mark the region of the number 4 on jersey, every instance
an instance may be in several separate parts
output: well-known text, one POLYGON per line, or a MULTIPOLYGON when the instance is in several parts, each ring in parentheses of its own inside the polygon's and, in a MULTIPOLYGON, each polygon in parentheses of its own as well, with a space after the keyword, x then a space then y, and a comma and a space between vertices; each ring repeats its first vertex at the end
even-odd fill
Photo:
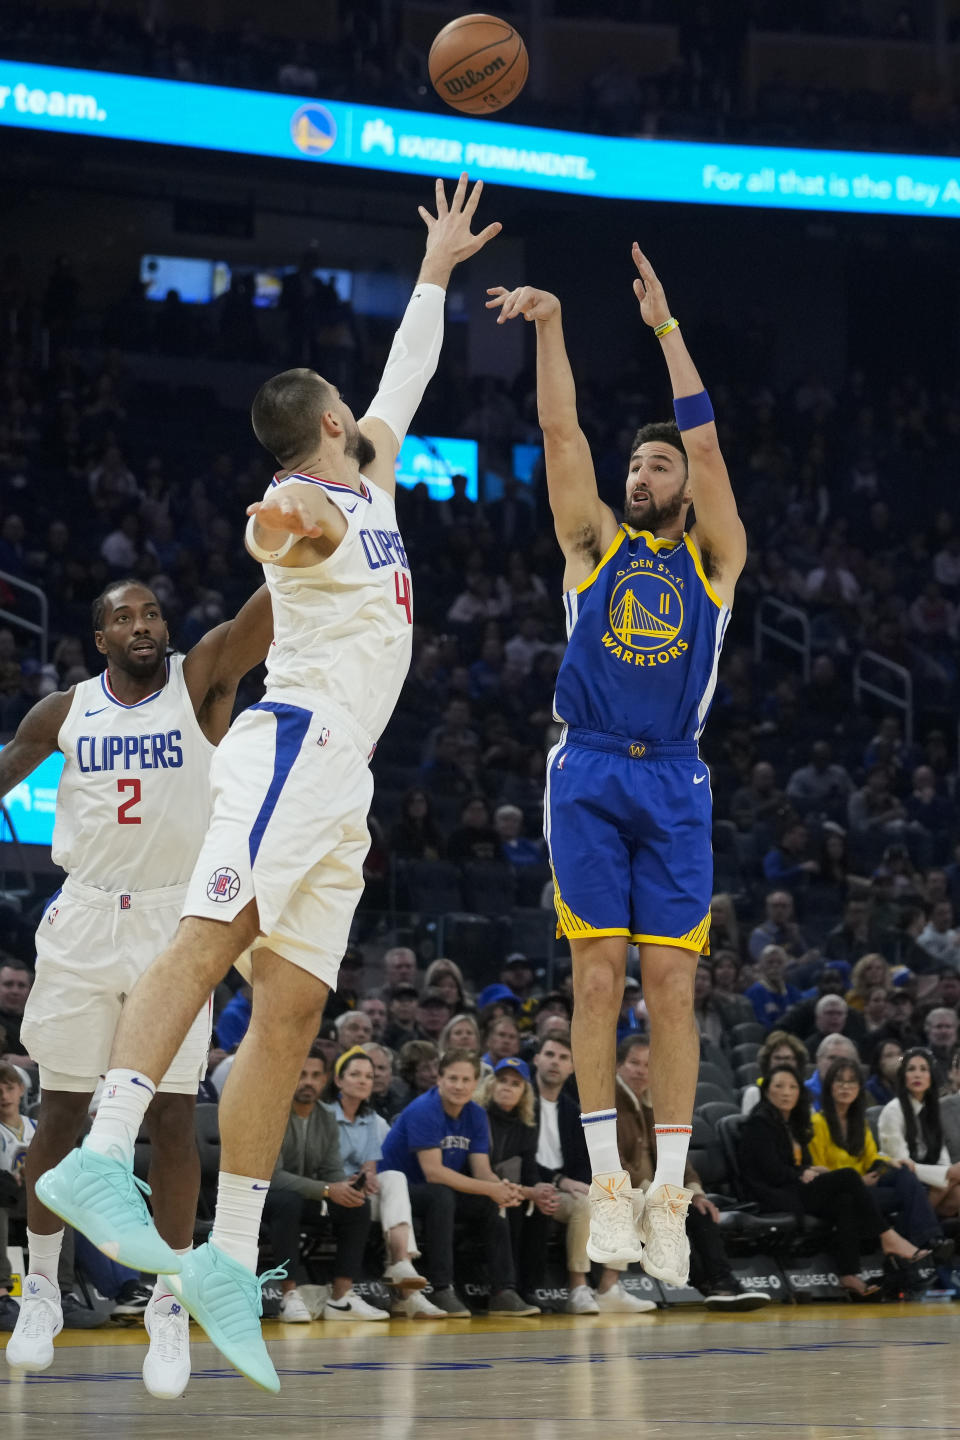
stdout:
POLYGON ((396 603, 403 608, 406 614, 408 624, 412 624, 412 590, 410 578, 406 573, 399 570, 395 570, 396 603))

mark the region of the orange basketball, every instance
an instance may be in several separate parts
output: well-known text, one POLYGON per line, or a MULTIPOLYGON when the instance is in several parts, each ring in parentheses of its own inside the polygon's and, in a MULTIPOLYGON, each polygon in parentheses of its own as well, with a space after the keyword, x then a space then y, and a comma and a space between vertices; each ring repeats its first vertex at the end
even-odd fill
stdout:
POLYGON ((429 75, 435 90, 448 105, 464 114, 477 115, 492 113, 512 102, 522 90, 528 75, 528 56, 523 40, 508 22, 486 14, 472 14, 452 20, 435 37, 429 53, 429 75))

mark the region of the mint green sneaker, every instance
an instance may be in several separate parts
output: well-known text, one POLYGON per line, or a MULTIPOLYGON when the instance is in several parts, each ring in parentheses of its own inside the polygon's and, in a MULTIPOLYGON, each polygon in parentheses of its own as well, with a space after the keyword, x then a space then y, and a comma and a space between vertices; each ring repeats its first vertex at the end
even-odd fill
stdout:
POLYGON ((103 1155, 85 1146, 71 1151, 66 1158, 37 1181, 36 1193, 44 1205, 68 1224, 83 1233, 99 1250, 118 1263, 139 1271, 167 1274, 180 1270, 182 1260, 162 1239, 154 1226, 143 1197, 150 1194, 149 1187, 134 1176, 132 1170, 119 1155, 103 1155))
POLYGON ((184 1257, 180 1272, 167 1277, 170 1288, 228 1361, 256 1386, 272 1393, 279 1393, 280 1382, 263 1340, 260 1319, 262 1312, 262 1285, 270 1279, 286 1277, 285 1265, 258 1276, 209 1241, 184 1257))

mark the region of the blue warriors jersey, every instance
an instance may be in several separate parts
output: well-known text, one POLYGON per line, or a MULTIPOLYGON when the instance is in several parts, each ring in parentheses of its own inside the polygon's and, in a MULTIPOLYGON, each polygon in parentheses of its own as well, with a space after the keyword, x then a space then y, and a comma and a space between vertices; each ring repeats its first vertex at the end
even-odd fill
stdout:
POLYGON ((654 538, 651 533, 621 525, 616 538, 588 579, 564 595, 568 646, 559 671, 555 699, 555 716, 569 727, 648 742, 697 741, 702 733, 716 686, 719 657, 730 612, 709 584, 694 542, 687 534, 679 541, 654 538))

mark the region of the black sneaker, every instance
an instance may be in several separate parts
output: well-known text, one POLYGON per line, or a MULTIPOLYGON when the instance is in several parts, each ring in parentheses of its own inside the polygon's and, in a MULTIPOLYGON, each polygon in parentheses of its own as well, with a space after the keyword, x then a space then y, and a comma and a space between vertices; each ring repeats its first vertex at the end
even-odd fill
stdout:
POLYGON ((116 1316, 139 1316, 143 1314, 152 1295, 153 1287, 136 1280, 131 1280, 124 1283, 120 1288, 113 1303, 112 1314, 116 1316))
POLYGON ((949 1265, 954 1256, 955 1250, 955 1241, 943 1237, 932 1244, 932 1258, 936 1265, 941 1266, 949 1265))
POLYGON ((19 1303, 10 1294, 0 1295, 0 1332, 12 1332, 15 1328, 20 1311, 19 1303))
POLYGON ((760 1308, 770 1303, 771 1297, 765 1292, 745 1289, 732 1278, 730 1282, 714 1287, 703 1296, 706 1308, 721 1311, 744 1312, 760 1308))
POLYGON ((87 1304, 79 1297, 71 1292, 61 1296, 61 1304, 64 1329, 82 1329, 99 1328, 107 1323, 113 1310, 114 1302, 98 1296, 93 1307, 87 1304))
POLYGON ((507 1315, 517 1317, 523 1317, 539 1315, 543 1312, 538 1305, 527 1302, 513 1289, 504 1289, 491 1296, 488 1313, 492 1316, 507 1315))
POLYGON ((471 1312, 462 1302, 452 1286, 448 1286, 443 1288, 432 1291, 428 1297, 431 1303, 446 1314, 449 1318, 460 1319, 472 1319, 471 1312))

